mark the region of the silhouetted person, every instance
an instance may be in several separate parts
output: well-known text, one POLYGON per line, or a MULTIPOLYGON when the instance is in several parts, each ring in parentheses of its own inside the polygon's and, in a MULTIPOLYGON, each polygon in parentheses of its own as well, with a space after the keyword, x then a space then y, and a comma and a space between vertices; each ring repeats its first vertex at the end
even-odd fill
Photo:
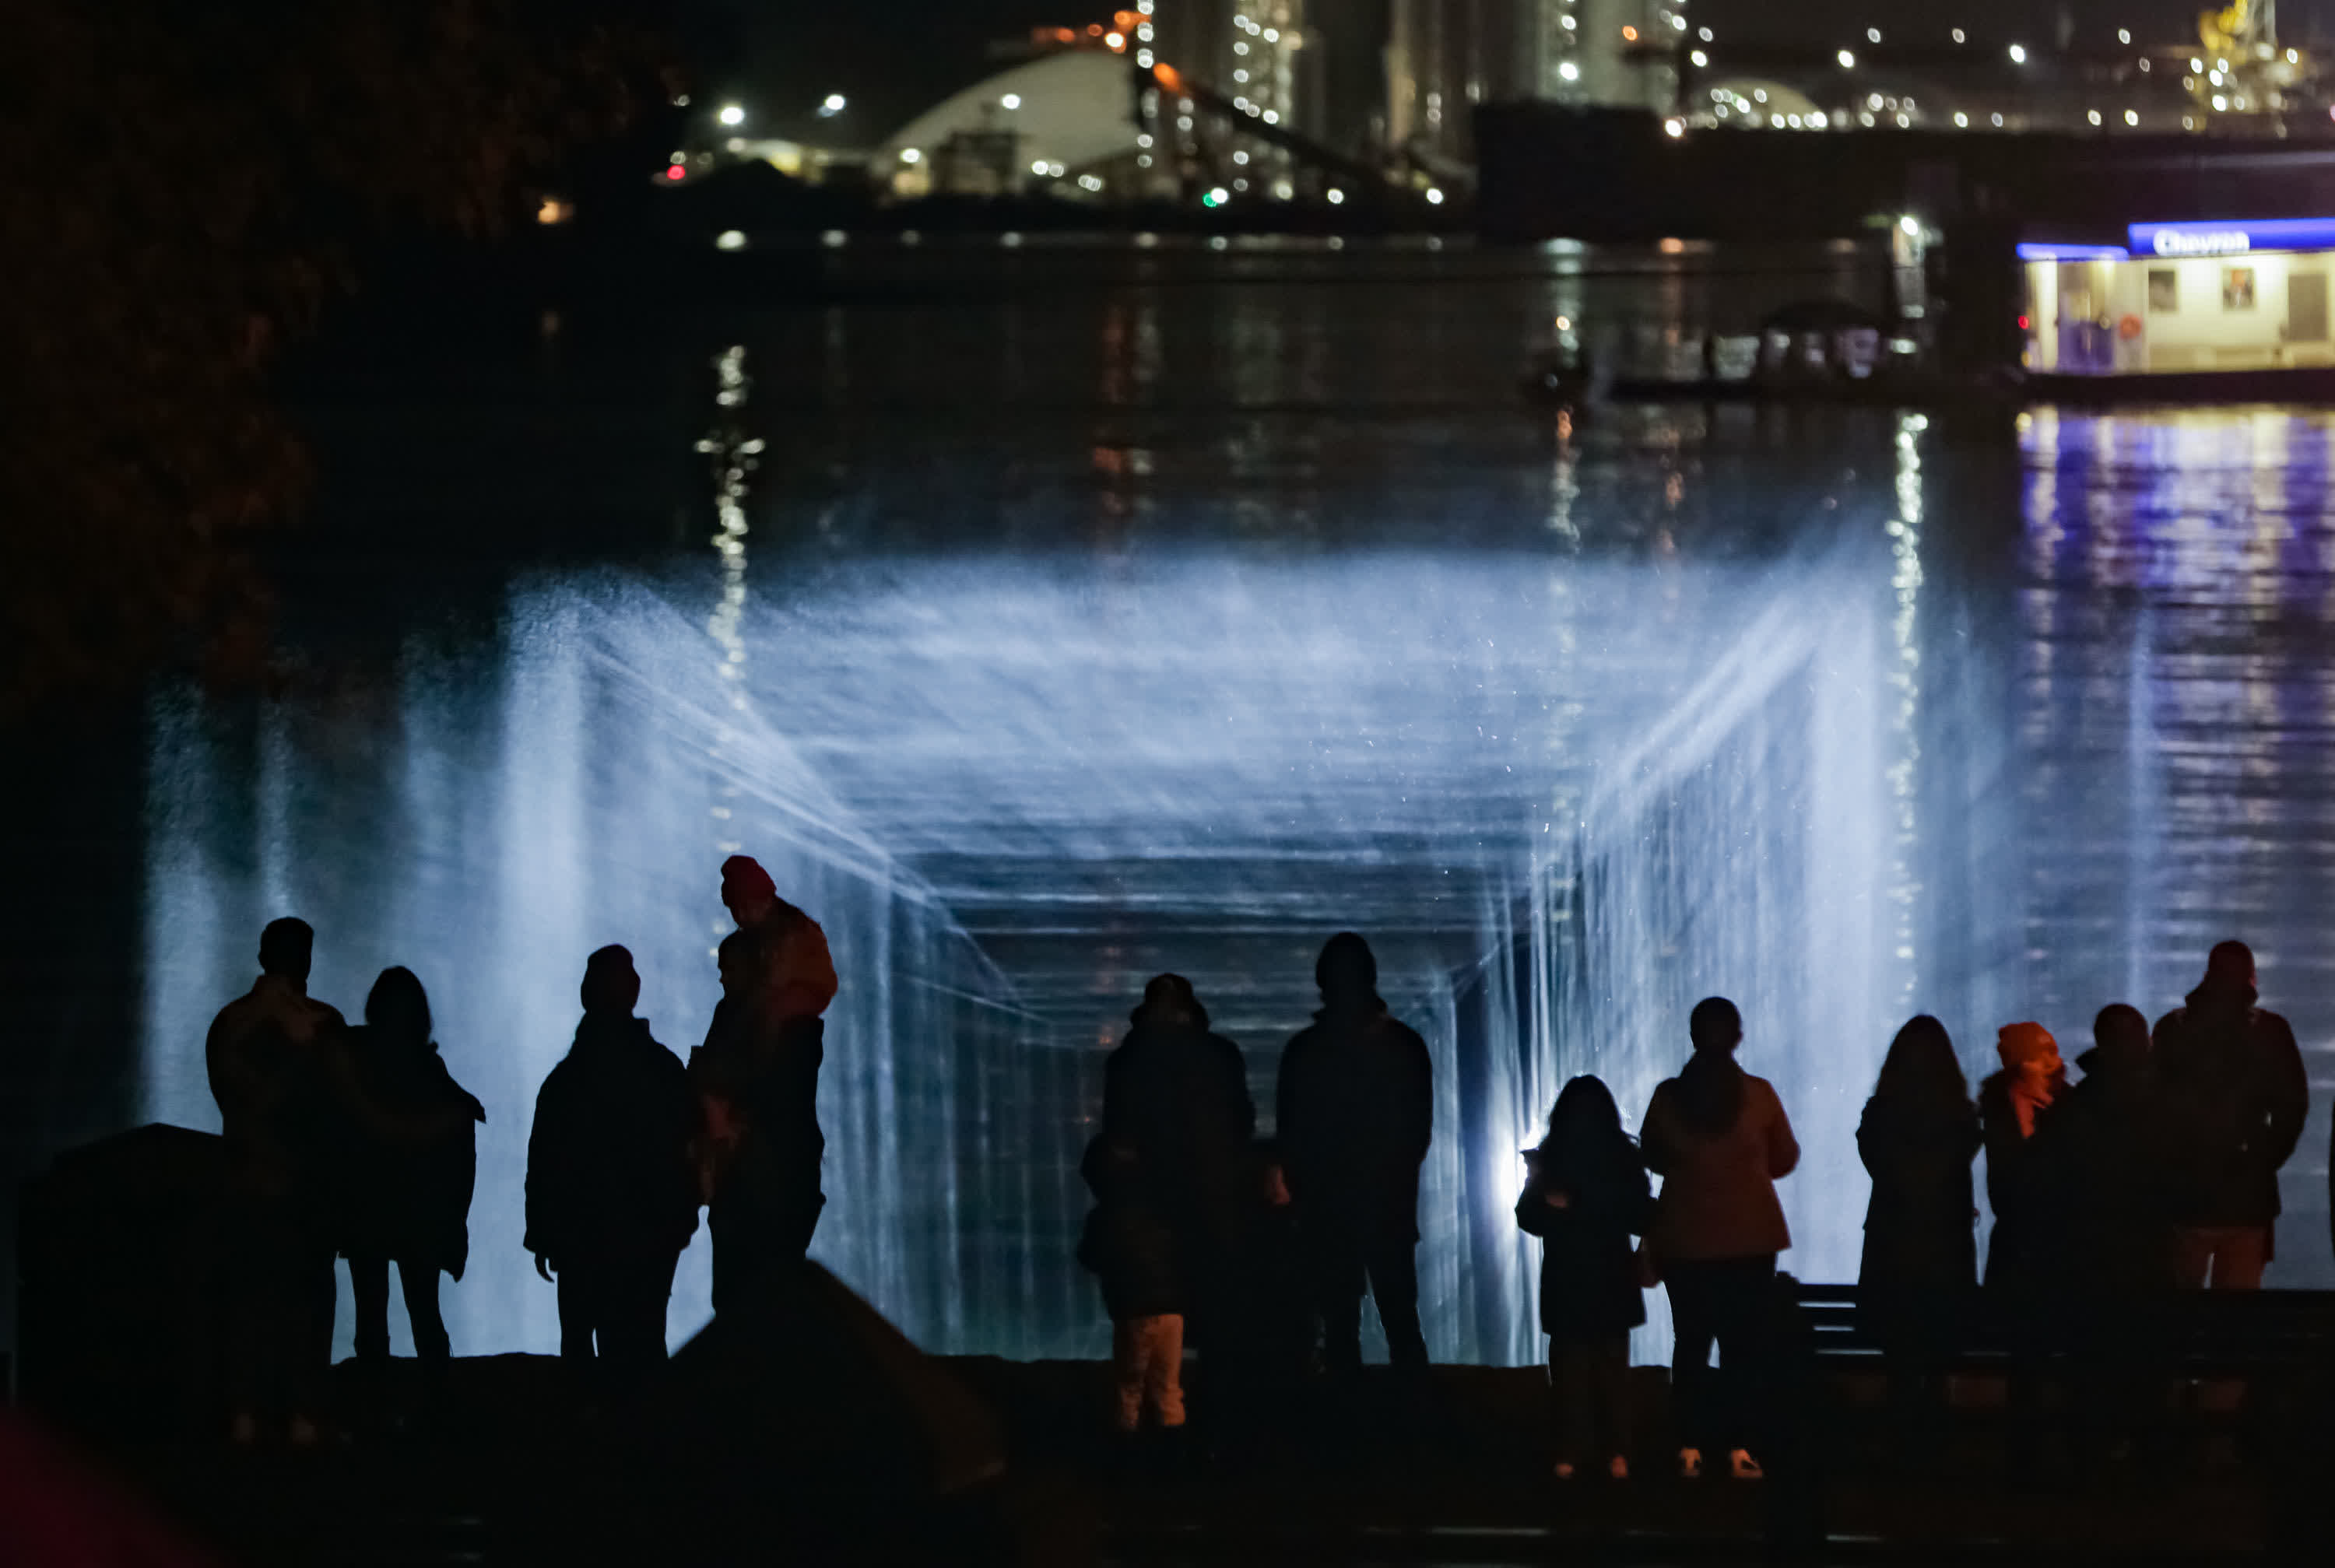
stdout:
POLYGON ((1644 1118, 1642 1146, 1647 1166, 1663 1178, 1650 1246, 1669 1291, 1676 1339, 1672 1379, 1681 1413, 1682 1476, 1700 1476, 1704 1449, 1726 1448, 1732 1476, 1750 1479, 1762 1474, 1747 1444, 1765 1413, 1761 1387, 1768 1374, 1770 1324, 1775 1320, 1776 1258, 1791 1242, 1774 1183, 1796 1168, 1800 1151, 1779 1099, 1767 1081, 1744 1072, 1733 1058, 1743 1034, 1739 1012, 1729 1001, 1713 996, 1696 1004, 1689 1021, 1693 1054, 1679 1075, 1657 1086, 1644 1118), (1715 1345, 1720 1359, 1717 1369, 1709 1362, 1715 1345))
POLYGON ((1419 1316, 1415 1256, 1419 1169, 1432 1138, 1431 1059, 1420 1036, 1391 1017, 1376 991, 1376 961, 1362 936, 1342 932, 1328 941, 1317 961, 1316 978, 1323 1002, 1313 1024, 1292 1039, 1282 1058, 1277 1089, 1277 1130, 1324 1327, 1324 1361, 1332 1372, 1350 1372, 1361 1365, 1361 1306, 1366 1289, 1376 1302, 1392 1364, 1402 1369, 1424 1368, 1428 1355, 1419 1316))
POLYGON ((2085 1294, 2128 1295, 2163 1287, 2172 1270, 2172 1230, 2166 1217, 2165 1108, 2155 1077, 2149 1026, 2143 1013, 2127 1004, 2112 1004, 2097 1014, 2093 1046, 2076 1060, 2085 1077, 2065 1091, 2059 1113, 2069 1176, 2070 1284, 2085 1294))
POLYGON ((2020 1022, 1999 1030, 1998 1052, 2002 1067, 1981 1082, 1978 1101, 1987 1161, 1987 1193, 1994 1218, 1984 1273, 1984 1283, 1992 1290, 2035 1292, 2059 1288, 2069 1277, 2069 1227, 2071 1202, 2070 1178, 2054 1113, 2066 1087, 2065 1068, 2054 1037, 2038 1022, 2020 1022))
POLYGON ((722 866, 722 898, 740 927, 721 944, 723 992, 703 1043, 690 1058, 689 1079, 701 1104, 708 1221, 713 1242, 713 1299, 717 1312, 732 1304, 771 1268, 799 1263, 805 1255, 825 1203, 819 1182, 825 1140, 817 1118, 817 1084, 823 1054, 823 1012, 838 987, 824 933, 808 915, 778 897, 771 878, 755 860, 737 855, 722 866))
POLYGON ((1187 1418, 1180 1378, 1186 1321, 1191 1292, 1177 1255, 1175 1226, 1155 1184, 1145 1180, 1135 1148, 1104 1131, 1090 1140, 1080 1172, 1095 1199, 1080 1244, 1079 1261, 1097 1276, 1112 1324, 1116 1425, 1124 1433, 1138 1431, 1147 1415, 1163 1429, 1181 1428, 1187 1418))
POLYGON ((227 1165, 226 1227, 229 1282, 228 1360, 235 1438, 250 1443, 266 1423, 302 1445, 316 1440, 324 1375, 329 1364, 334 1294, 329 1176, 339 1156, 337 1128, 330 1118, 330 1053, 339 1050, 345 1022, 338 1011, 305 995, 313 947, 313 929, 298 919, 285 917, 266 926, 259 949, 260 976, 248 993, 221 1009, 205 1042, 208 1076, 221 1118, 227 1165))
POLYGON ((342 1238, 352 1282, 355 1354, 362 1362, 383 1363, 390 1356, 388 1270, 396 1263, 418 1360, 442 1367, 451 1351, 440 1306, 438 1275, 441 1271, 460 1281, 468 1259, 467 1219, 477 1176, 473 1126, 485 1118, 482 1106, 453 1079, 432 1038, 432 1021, 424 987, 410 970, 395 966, 381 973, 365 1001, 365 1026, 350 1032, 349 1052, 359 1092, 374 1110, 402 1124, 441 1128, 432 1137, 406 1137, 361 1131, 351 1151, 348 1205, 342 1238))
POLYGON ((1208 1015, 1184 976, 1169 973, 1150 980, 1124 1039, 1106 1060, 1101 1134, 1129 1157, 1148 1205, 1171 1226, 1177 1263, 1193 1292, 1193 1309, 1204 1317, 1211 1311, 1249 1212, 1259 1199, 1253 1151, 1255 1115, 1241 1052, 1233 1041, 1209 1031, 1208 1015))
POLYGON ((1612 1479, 1627 1477, 1629 1331, 1645 1321, 1643 1290, 1632 1239, 1650 1227, 1654 1205, 1641 1150, 1624 1130, 1611 1091, 1594 1076, 1580 1076, 1568 1081, 1553 1107, 1543 1143, 1526 1154, 1527 1176, 1515 1210, 1519 1227, 1544 1241, 1539 1294, 1539 1323, 1550 1339, 1548 1356, 1559 1478, 1571 1478, 1581 1466, 1603 1460, 1612 1479))
POLYGON ((2274 1224, 2281 1208, 2277 1173, 2292 1153, 2308 1115, 2308 1082, 2294 1037, 2284 1018, 2258 1008, 2254 957, 2243 943, 2225 942, 2213 948, 2204 982, 2155 1027, 2153 1056, 2165 1114, 2168 1194, 2175 1282, 2189 1288, 2257 1289, 2274 1252, 2274 1224))
POLYGON ((2154 1076, 2146 1017, 2127 1004, 2112 1004, 2096 1015, 2093 1047, 2076 1060, 2085 1077, 2065 1091, 2055 1112, 2069 1180, 2068 1288, 2075 1318, 2071 1350, 2080 1394, 2078 1408, 2089 1430, 2084 1458, 2098 1458, 2119 1452, 2147 1428, 2151 1399, 2161 1403, 2161 1387, 2142 1370, 2157 1358, 2152 1299, 2171 1278, 2171 1228, 2165 1215, 2164 1111, 2154 1076))
POLYGON ((1908 1437, 1924 1436, 1923 1417, 1943 1413, 1944 1366, 1956 1318, 1977 1282, 1972 1162, 1981 1141, 1978 1119, 1952 1040, 1941 1021, 1925 1013, 1910 1020, 1893 1040, 1857 1129, 1857 1149, 1872 1181, 1859 1277, 1860 1309, 1886 1349, 1892 1403, 1908 1437))
POLYGON ((538 1093, 528 1147, 524 1244, 545 1279, 557 1278, 562 1360, 576 1369, 604 1362, 612 1381, 635 1384, 665 1359, 667 1310, 677 1259, 698 1227, 699 1187, 691 1146, 698 1128, 698 1106, 679 1058, 652 1037, 647 1021, 633 1015, 642 984, 627 949, 611 944, 590 955, 580 989, 583 1014, 568 1053, 553 1068, 538 1093))

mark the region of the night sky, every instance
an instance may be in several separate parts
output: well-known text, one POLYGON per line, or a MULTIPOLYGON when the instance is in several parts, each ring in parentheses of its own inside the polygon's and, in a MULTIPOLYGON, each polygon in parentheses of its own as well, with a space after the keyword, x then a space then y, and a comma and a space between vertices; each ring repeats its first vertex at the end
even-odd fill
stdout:
MULTIPOLYGON (((1079 24, 1105 18, 1118 0, 887 0, 877 5, 684 2, 691 19, 690 53, 705 88, 752 103, 765 130, 810 129, 808 112, 829 92, 842 92, 852 102, 845 124, 825 129, 842 140, 876 140, 931 103, 987 73, 991 44, 1010 41, 1037 24, 1079 24)), ((1865 29, 1924 29, 1935 34, 1960 24, 1978 35, 2049 44, 2064 15, 2076 36, 2109 44, 2120 25, 2165 44, 2193 41, 2198 4, 2173 0, 1689 0, 1697 23, 1718 32, 1722 51, 1729 37, 1861 44, 1865 29)), ((2335 31, 2335 0, 2283 0, 2281 34, 2298 44, 2335 31)), ((1342 12, 1361 8, 1363 0, 1309 0, 1309 11, 1332 28, 1342 12)))

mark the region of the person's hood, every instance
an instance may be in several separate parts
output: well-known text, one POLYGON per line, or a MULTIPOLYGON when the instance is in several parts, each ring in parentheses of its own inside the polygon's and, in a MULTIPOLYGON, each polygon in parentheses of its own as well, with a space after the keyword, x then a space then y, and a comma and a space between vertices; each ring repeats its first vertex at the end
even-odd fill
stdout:
POLYGON ((2257 1004, 2259 994, 2257 988, 2240 981, 2230 981, 2211 976, 2186 995, 2185 1001, 2190 1012, 2216 1022, 2243 1017, 2257 1004))
POLYGON ((2049 1031, 2039 1023, 2029 1021, 2006 1025, 1998 1033, 1998 1054, 2005 1069, 2015 1071, 2027 1062, 2038 1060, 2056 1047, 2056 1041, 2049 1031))
POLYGON ((625 1052, 648 1041, 649 1027, 647 1021, 630 1014, 605 1011, 586 1013, 578 1023, 574 1040, 574 1050, 588 1059, 625 1052))
POLYGON ((1313 1017, 1319 1022, 1332 1024, 1349 1024, 1371 1021, 1387 1014, 1389 1010, 1383 1000, 1374 992, 1324 998, 1323 1006, 1315 1011, 1313 1017))

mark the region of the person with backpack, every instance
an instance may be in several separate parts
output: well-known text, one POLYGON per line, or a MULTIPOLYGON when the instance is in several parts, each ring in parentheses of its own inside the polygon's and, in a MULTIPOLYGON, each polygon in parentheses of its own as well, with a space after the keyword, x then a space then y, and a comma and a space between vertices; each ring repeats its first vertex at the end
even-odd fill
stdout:
POLYGON ((1689 1021, 1693 1054, 1679 1075, 1658 1085, 1642 1122, 1645 1163, 1662 1181, 1649 1246, 1669 1290, 1676 1336, 1673 1372, 1684 1440, 1678 1458, 1682 1477, 1701 1476, 1704 1448, 1724 1447, 1735 1479, 1759 1479, 1765 1474, 1749 1449, 1752 1428, 1769 1413, 1759 1401, 1777 1313, 1777 1258, 1792 1244, 1774 1183, 1796 1169, 1800 1151, 1781 1102, 1769 1082, 1745 1072, 1733 1059, 1744 1035, 1739 1011, 1727 998, 1710 997, 1695 1005, 1689 1021), (1710 1364, 1714 1346, 1721 1358, 1717 1369, 1710 1364))
POLYGON ((1629 1476, 1628 1371, 1630 1331, 1646 1321, 1642 1284, 1632 1239, 1646 1231, 1654 1213, 1651 1187, 1640 1150, 1623 1128, 1614 1098, 1600 1079, 1584 1074, 1567 1082, 1551 1110, 1545 1139, 1525 1156, 1528 1174, 1515 1211, 1520 1229, 1543 1240, 1538 1318, 1549 1340, 1548 1362, 1557 1447, 1555 1475, 1563 1481, 1602 1457, 1609 1478, 1622 1481, 1629 1476))

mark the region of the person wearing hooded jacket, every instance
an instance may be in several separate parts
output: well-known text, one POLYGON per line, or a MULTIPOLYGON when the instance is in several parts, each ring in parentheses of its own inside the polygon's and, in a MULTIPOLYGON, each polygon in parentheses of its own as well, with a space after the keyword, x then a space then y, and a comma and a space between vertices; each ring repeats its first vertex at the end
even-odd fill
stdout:
POLYGON ((1210 1031, 1208 1015, 1186 978, 1169 973, 1150 980, 1122 1041, 1106 1060, 1100 1137, 1131 1162, 1130 1179, 1142 1189, 1144 1206, 1162 1216, 1170 1230, 1174 1252, 1204 1324, 1216 1302, 1257 1194, 1253 1149, 1255 1113, 1242 1052, 1235 1042, 1210 1031))
POLYGON ((768 1273, 802 1261, 826 1205, 821 1185, 825 1137, 818 1120, 817 1090, 824 1048, 824 1011, 838 990, 825 933, 809 915, 779 897, 770 875, 751 857, 734 855, 722 867, 722 900, 739 925, 718 948, 723 992, 702 1045, 692 1052, 687 1070, 703 1119, 699 1160, 713 1245, 713 1299, 717 1313, 740 1302, 768 1273))
POLYGON ((1323 1002, 1313 1024, 1292 1039, 1284 1052, 1278 1075, 1276 1132, 1324 1327, 1324 1361, 1332 1372, 1349 1373, 1361 1366, 1361 1305, 1366 1292, 1375 1299, 1393 1365, 1409 1370, 1425 1367, 1429 1357, 1419 1317, 1415 1253, 1419 1171, 1432 1137, 1432 1066, 1424 1040, 1393 1018, 1376 992, 1376 959, 1362 936, 1345 931, 1325 943, 1314 972, 1323 1002))
POLYGON ((1569 1480, 1581 1466, 1603 1458, 1611 1479, 1627 1479, 1629 1333, 1646 1321, 1642 1280, 1632 1244, 1651 1224, 1654 1205, 1641 1150, 1623 1128, 1617 1105, 1603 1080, 1586 1074, 1568 1080, 1552 1108, 1544 1141, 1525 1155, 1528 1176, 1515 1209, 1519 1229, 1544 1241, 1539 1294, 1539 1323, 1549 1339, 1548 1366, 1558 1447, 1555 1474, 1569 1480))
POLYGON ((2056 1109, 2067 1087, 2065 1068, 2054 1037, 2040 1024, 2028 1021, 2000 1029, 1997 1052, 2003 1066, 1981 1082, 1978 1102, 1987 1158, 1987 1193, 1995 1219, 1985 1263, 1984 1284, 1991 1290, 2039 1292, 2064 1282, 2068 1273, 2069 1175, 2056 1109))
POLYGON ((676 1263, 697 1227, 699 1197, 691 1145, 697 1128, 697 1106, 680 1060, 653 1037, 647 1021, 634 1015, 641 983, 628 950, 613 944, 590 955, 580 991, 584 1013, 568 1052, 547 1076, 538 1095, 526 1176, 524 1244, 543 1278, 557 1279, 562 1360, 576 1369, 602 1362, 616 1376, 636 1376, 665 1358, 665 1315, 676 1263))
POLYGON ((2254 958, 2244 944, 2230 940, 2213 948, 2204 981, 2155 1026, 2153 1053, 2165 1114, 2167 1161, 2167 1215, 2174 1228, 2172 1244, 2174 1282, 2188 1288, 2256 1290, 2274 1253, 2274 1226, 2282 1208, 2277 1175, 2296 1147, 2308 1115, 2308 1079, 2291 1029, 2283 1017, 2259 1008, 2254 958))
POLYGON ((1750 1428, 1769 1412, 1756 1393, 1770 1370, 1777 1258, 1792 1242, 1774 1183, 1796 1169, 1800 1151, 1781 1101, 1770 1083, 1745 1072, 1733 1059, 1744 1035, 1739 1011, 1726 998, 1710 997, 1696 1005, 1689 1020, 1693 1055, 1679 1075, 1658 1085, 1645 1112, 1642 1145, 1648 1168, 1663 1178, 1648 1246, 1669 1290, 1676 1334, 1672 1372, 1681 1415, 1681 1475, 1699 1477, 1706 1447, 1725 1447, 1735 1478, 1756 1479, 1764 1474, 1749 1450, 1750 1428), (1710 1365, 1714 1346, 1721 1362, 1710 1365))

